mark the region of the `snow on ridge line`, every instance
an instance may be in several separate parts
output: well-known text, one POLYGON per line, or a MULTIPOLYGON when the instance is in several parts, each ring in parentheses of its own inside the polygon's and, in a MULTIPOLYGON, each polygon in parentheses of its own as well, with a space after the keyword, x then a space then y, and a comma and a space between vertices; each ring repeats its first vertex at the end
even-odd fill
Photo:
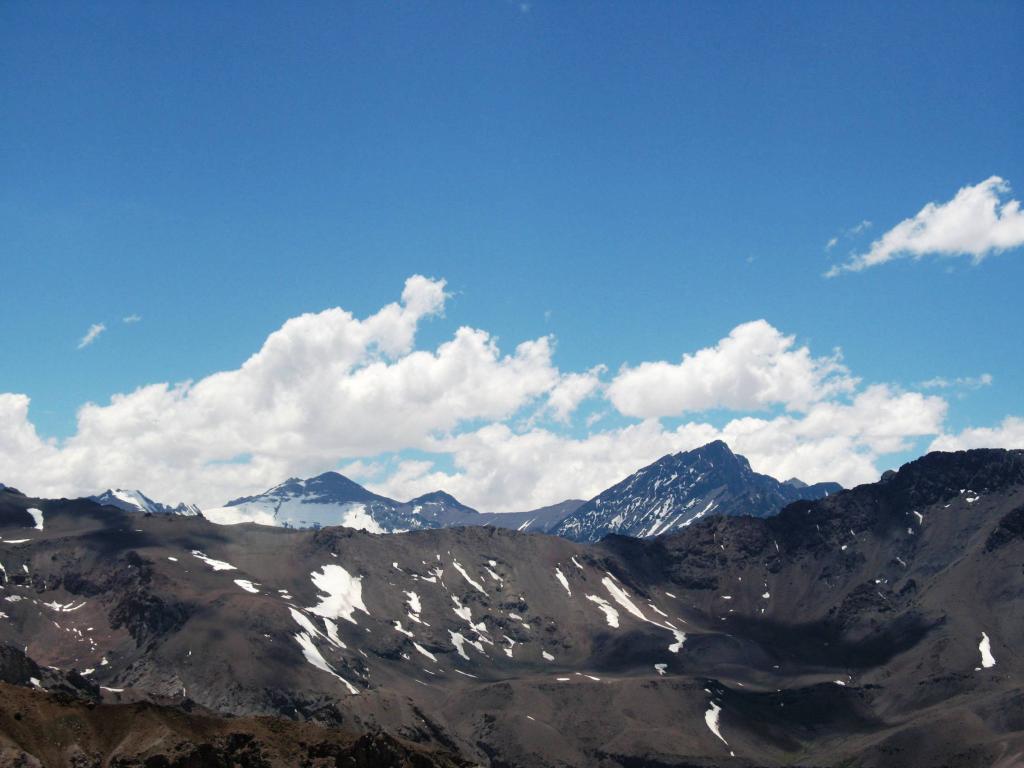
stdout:
POLYGON ((259 594, 260 592, 252 581, 245 579, 235 579, 234 583, 247 592, 254 594, 259 594))

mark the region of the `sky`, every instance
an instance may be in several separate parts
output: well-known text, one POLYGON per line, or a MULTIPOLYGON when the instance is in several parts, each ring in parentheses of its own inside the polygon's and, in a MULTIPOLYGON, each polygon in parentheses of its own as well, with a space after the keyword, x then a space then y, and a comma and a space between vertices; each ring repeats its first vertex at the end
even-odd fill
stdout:
POLYGON ((722 437, 760 472, 812 481, 864 482, 930 449, 1024 445, 1024 217, 1023 213, 1024 7, 1019 3, 588 3, 495 1, 456 3, 7 3, 0 5, 0 257, 4 302, 0 341, 0 480, 38 495, 77 495, 114 487, 140 488, 155 498, 213 506, 293 477, 337 469, 376 490, 405 498, 440 486, 481 510, 512 511, 594 494, 664 454, 722 437))

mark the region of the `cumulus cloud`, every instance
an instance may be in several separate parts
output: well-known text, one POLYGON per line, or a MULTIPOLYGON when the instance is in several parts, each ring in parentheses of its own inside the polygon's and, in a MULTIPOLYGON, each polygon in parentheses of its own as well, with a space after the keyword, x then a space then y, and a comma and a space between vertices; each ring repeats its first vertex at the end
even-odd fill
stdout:
POLYGON ((85 334, 78 343, 77 348, 81 349, 90 345, 104 332, 106 331, 106 325, 103 323, 96 323, 91 325, 85 334))
POLYGON ((602 364, 594 367, 583 373, 571 373, 563 375, 552 389, 548 395, 548 410, 556 421, 563 423, 568 423, 571 416, 583 401, 595 395, 602 386, 601 377, 607 370, 607 366, 602 364))
POLYGON ((1024 418, 1008 416, 997 427, 972 427, 955 434, 942 434, 931 443, 930 450, 953 451, 977 448, 996 448, 1019 449, 1024 448, 1024 418))
POLYGON ((218 506, 228 499, 264 490, 290 476, 306 476, 337 468, 377 491, 403 499, 442 487, 478 509, 493 511, 525 510, 571 497, 589 497, 658 457, 721 439, 750 460, 754 469, 783 479, 795 475, 807 481, 836 480, 847 485, 876 479, 887 456, 915 449, 923 438, 938 446, 1009 443, 1024 438, 1024 422, 1008 420, 998 428, 944 435, 947 406, 938 383, 928 392, 903 390, 885 383, 863 385, 842 362, 838 351, 818 356, 762 319, 739 325, 716 343, 673 362, 655 361, 621 369, 608 383, 604 364, 578 372, 557 369, 552 337, 531 338, 503 351, 487 331, 462 326, 431 350, 416 347, 419 324, 442 315, 448 298, 444 281, 415 276, 407 280, 400 299, 361 319, 338 307, 289 319, 241 366, 192 381, 153 384, 80 407, 75 434, 59 441, 40 436, 31 421, 27 394, 0 393, 0 479, 43 496, 82 495, 108 487, 139 487, 156 498, 218 506), (573 416, 589 398, 604 398, 583 424, 572 424, 573 416), (711 411, 716 414, 676 423, 683 416, 711 411))
POLYGON ((589 498, 641 467, 668 453, 689 450, 719 438, 750 460, 753 469, 784 479, 795 476, 809 482, 834 480, 848 486, 877 479, 879 457, 911 448, 915 439, 940 433, 948 404, 940 397, 898 391, 887 385, 872 385, 847 402, 818 402, 803 416, 787 414, 773 418, 739 417, 719 427, 706 422, 688 422, 671 429, 655 419, 575 438, 537 427, 521 433, 504 424, 491 424, 474 431, 436 441, 432 450, 452 455, 454 470, 438 471, 430 461, 405 462, 389 477, 373 487, 380 492, 406 499, 441 486, 461 499, 486 500, 485 508, 496 511, 523 511, 570 497, 589 498))
POLYGON ((685 355, 679 364, 660 361, 643 363, 635 367, 624 367, 608 386, 607 397, 623 415, 641 418, 659 418, 718 408, 734 410, 758 410, 773 405, 782 405, 791 410, 804 410, 821 399, 852 391, 858 382, 842 363, 839 353, 817 357, 812 356, 807 346, 796 346, 795 336, 786 336, 763 319, 739 325, 716 345, 685 355))
POLYGON ((854 255, 847 263, 835 266, 826 273, 830 278, 845 272, 856 272, 900 258, 908 257, 919 259, 929 255, 944 256, 970 256, 976 265, 989 255, 1024 245, 1024 216, 1018 200, 1003 200, 1010 192, 1009 182, 997 176, 993 176, 975 185, 961 188, 952 200, 944 203, 929 203, 912 218, 905 219, 873 242, 866 253, 854 255))
POLYGON ((346 458, 370 457, 384 452, 423 447, 431 434, 448 432, 464 422, 504 420, 558 384, 548 337, 526 341, 504 356, 487 332, 463 327, 433 351, 413 350, 415 330, 422 319, 442 313, 445 300, 444 281, 416 277, 408 279, 400 303, 390 304, 362 321, 339 307, 291 319, 268 337, 261 349, 237 369, 219 372, 195 382, 153 384, 112 398, 108 404, 87 403, 78 412, 76 434, 59 444, 41 442, 28 420, 28 397, 8 394, 0 404, 7 442, 18 440, 2 457, 6 472, 39 493, 88 493, 104 486, 143 487, 165 498, 194 498, 205 504, 217 504, 229 497, 258 490, 289 475, 320 471, 346 458))

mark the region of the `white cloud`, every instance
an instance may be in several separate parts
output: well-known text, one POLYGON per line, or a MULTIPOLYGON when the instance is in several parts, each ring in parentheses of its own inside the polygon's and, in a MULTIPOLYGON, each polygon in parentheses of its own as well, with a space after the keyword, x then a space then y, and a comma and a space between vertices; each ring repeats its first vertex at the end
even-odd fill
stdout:
POLYGON ((103 323, 96 323, 91 325, 85 334, 78 343, 77 348, 81 349, 90 345, 104 332, 106 331, 106 325, 103 323))
POLYGON ((978 448, 996 448, 1019 449, 1024 448, 1024 418, 1008 416, 996 427, 967 428, 956 434, 942 434, 931 443, 929 450, 954 451, 978 448))
POLYGON ((142 487, 159 498, 191 498, 208 505, 263 488, 290 475, 319 471, 340 461, 424 446, 431 434, 448 432, 464 422, 503 420, 549 391, 558 381, 558 371, 551 365, 551 341, 545 337, 523 343, 504 356, 487 332, 463 327, 434 351, 413 350, 414 333, 421 319, 442 313, 445 297, 443 281, 414 277, 407 280, 401 303, 389 304, 363 321, 338 308, 293 318, 268 337, 261 349, 237 369, 220 372, 195 382, 153 384, 112 398, 105 406, 89 402, 79 410, 76 434, 59 445, 40 442, 28 421, 28 398, 5 395, 3 420, 11 424, 5 443, 17 436, 16 449, 2 455, 5 472, 40 494, 88 493, 107 486, 142 487))
POLYGON ((548 336, 526 341, 504 353, 487 331, 463 326, 432 350, 415 347, 418 324, 443 312, 447 297, 444 281, 415 276, 407 281, 400 300, 361 320, 339 307, 288 319, 242 366, 193 381, 153 384, 80 407, 75 435, 60 441, 41 438, 30 420, 28 396, 0 393, 0 479, 42 496, 77 496, 109 487, 138 487, 164 501, 190 500, 210 507, 269 487, 290 476, 307 476, 337 467, 378 491, 404 499, 442 487, 479 510, 524 510, 572 497, 589 497, 662 455, 723 439, 761 471, 783 478, 796 475, 809 482, 833 479, 848 485, 877 478, 883 457, 915 448, 919 440, 940 435, 934 445, 977 444, 1024 439, 1024 422, 1008 420, 1000 428, 944 435, 947 401, 937 394, 906 391, 884 384, 861 385, 835 352, 818 356, 762 319, 740 325, 715 344, 671 362, 655 361, 621 369, 606 386, 603 364, 582 372, 561 371, 553 364, 553 340, 548 336), (582 401, 603 395, 620 413, 597 409, 581 424, 568 428, 582 401), (728 414, 669 426, 658 419, 714 409, 728 414))
POLYGON ((993 176, 975 185, 961 188, 952 200, 944 203, 929 203, 912 218, 905 219, 873 242, 866 253, 855 255, 844 264, 835 266, 826 273, 830 278, 848 271, 859 271, 903 257, 922 258, 929 255, 944 256, 970 256, 976 265, 988 255, 1024 245, 1024 216, 1018 200, 1002 200, 1010 191, 1009 183, 998 176, 993 176))
POLYGON ((804 417, 785 415, 769 419, 746 417, 732 419, 719 428, 706 422, 691 422, 669 429, 655 419, 575 438, 537 427, 520 433, 505 424, 491 424, 471 432, 436 441, 431 450, 452 455, 454 471, 438 471, 430 461, 403 462, 397 471, 372 487, 379 492, 405 499, 441 487, 475 507, 492 511, 524 511, 571 497, 588 498, 667 453, 689 450, 718 438, 726 441, 734 450, 748 458, 753 468, 784 480, 795 475, 808 482, 834 480, 848 486, 877 479, 879 457, 912 447, 916 438, 941 432, 947 404, 941 397, 896 391, 884 384, 866 388, 848 403, 824 402, 814 405, 804 417))
POLYGON ((841 239, 847 239, 855 237, 865 231, 872 226, 872 222, 867 220, 862 220, 860 223, 843 231, 837 235, 830 238, 825 247, 826 252, 837 246, 841 239))
POLYGON ((607 366, 602 364, 594 367, 583 373, 571 373, 563 375, 548 395, 548 409, 555 420, 561 423, 568 423, 573 413, 583 401, 595 395, 602 387, 601 375, 607 371, 607 366))
POLYGON ((123 317, 121 321, 125 324, 134 324, 140 322, 142 319, 141 315, 135 314, 130 314, 123 317))
POLYGON ((958 377, 951 379, 943 377, 937 377, 921 382, 918 386, 924 389, 947 389, 954 388, 974 390, 991 385, 993 381, 993 376, 987 372, 975 377, 958 377))
POLYGON ((756 410, 779 404, 793 410, 804 410, 821 399, 852 391, 858 382, 842 364, 838 353, 822 357, 813 357, 806 346, 796 347, 794 337, 783 334, 763 319, 739 325, 715 346, 685 355, 679 364, 661 361, 643 363, 633 368, 624 367, 608 386, 607 397, 622 414, 639 418, 658 418, 718 408, 734 410, 756 410))

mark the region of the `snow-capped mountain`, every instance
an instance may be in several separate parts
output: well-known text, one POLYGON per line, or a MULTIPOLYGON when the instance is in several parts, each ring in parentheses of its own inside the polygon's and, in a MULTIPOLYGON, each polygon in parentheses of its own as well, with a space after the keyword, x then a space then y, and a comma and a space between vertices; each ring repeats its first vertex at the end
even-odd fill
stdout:
POLYGON ((247 522, 296 528, 314 528, 340 525, 373 533, 392 533, 435 528, 485 525, 527 532, 549 532, 580 541, 596 541, 611 532, 643 538, 678 530, 708 514, 768 516, 794 500, 819 498, 842 489, 837 483, 820 483, 809 487, 794 477, 784 483, 752 471, 746 459, 733 453, 724 442, 717 441, 692 451, 663 457, 588 501, 571 500, 525 512, 503 513, 478 512, 441 489, 404 502, 376 494, 337 472, 327 472, 309 479, 292 478, 260 494, 233 500, 221 507, 203 510, 207 518, 222 525, 247 522))
POLYGON ((373 533, 392 533, 440 526, 409 506, 372 492, 337 472, 327 472, 309 479, 291 478, 261 494, 231 500, 223 507, 204 510, 208 519, 221 524, 248 522, 296 528, 315 528, 340 525, 373 533))
POLYGON ((837 483, 804 484, 795 478, 783 483, 769 476, 753 472, 747 460, 731 451, 723 441, 714 441, 700 448, 666 456, 634 473, 581 506, 557 525, 552 532, 579 541, 597 541, 611 533, 642 538, 656 536, 679 530, 708 515, 748 515, 759 517, 775 514, 787 504, 800 499, 815 499, 843 490, 837 483))
POLYGON ((534 532, 547 532, 582 502, 571 500, 532 511, 511 513, 480 513, 444 491, 434 491, 403 502, 374 493, 337 472, 327 472, 309 479, 292 478, 258 495, 232 500, 222 507, 204 510, 204 515, 217 524, 234 524, 247 522, 296 528, 317 528, 338 525, 374 533, 393 533, 436 528, 485 525, 534 532))
POLYGON ((88 498, 100 504, 114 506, 127 511, 134 511, 153 514, 169 514, 194 516, 203 514, 200 508, 194 504, 180 503, 174 506, 155 501, 138 490, 110 489, 88 498))
POLYGON ((345 765, 490 766, 752 766, 1012 768, 1024 752, 1024 610, 1024 450, 928 454, 875 482, 814 501, 798 501, 769 518, 708 516, 656 541, 613 536, 595 544, 479 527, 426 530, 385 537, 342 528, 219 527, 200 517, 147 516, 83 500, 32 498, 0 489, 0 764, 23 765, 345 765), (365 739, 355 755, 337 739, 365 739))

